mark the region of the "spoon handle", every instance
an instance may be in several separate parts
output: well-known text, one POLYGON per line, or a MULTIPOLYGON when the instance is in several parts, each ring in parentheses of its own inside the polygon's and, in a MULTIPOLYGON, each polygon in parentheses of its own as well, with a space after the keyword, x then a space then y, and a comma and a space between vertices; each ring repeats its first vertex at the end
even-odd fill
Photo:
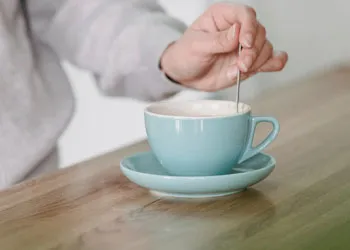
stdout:
MULTIPOLYGON (((239 108, 240 96, 240 80, 241 82, 240 75, 240 71, 241 70, 237 69, 238 70, 237 74, 236 85, 236 107, 237 113, 239 112, 239 108)), ((239 45, 238 52, 238 56, 239 56, 242 49, 242 45, 240 43, 239 45)))

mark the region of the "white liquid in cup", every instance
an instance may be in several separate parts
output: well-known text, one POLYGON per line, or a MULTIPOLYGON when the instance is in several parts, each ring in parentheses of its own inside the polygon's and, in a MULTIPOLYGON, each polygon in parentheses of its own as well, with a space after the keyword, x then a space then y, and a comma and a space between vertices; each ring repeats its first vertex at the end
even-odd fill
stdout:
POLYGON ((195 118, 199 117, 201 118, 206 117, 210 118, 232 116, 246 113, 250 111, 251 107, 248 105, 243 103, 239 103, 238 110, 238 113, 237 110, 236 102, 231 101, 213 100, 198 100, 194 101, 168 102, 163 102, 151 105, 145 109, 147 113, 158 116, 168 116, 188 118, 195 118))

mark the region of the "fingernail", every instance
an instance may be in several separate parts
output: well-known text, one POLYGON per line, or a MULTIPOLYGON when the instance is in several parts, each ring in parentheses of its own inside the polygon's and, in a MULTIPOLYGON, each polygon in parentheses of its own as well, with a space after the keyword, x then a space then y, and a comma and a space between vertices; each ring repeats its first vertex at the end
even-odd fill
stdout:
POLYGON ((274 56, 279 56, 283 54, 285 52, 281 51, 274 51, 274 56))
POLYGON ((228 76, 229 80, 232 80, 237 77, 238 69, 236 66, 233 66, 233 67, 229 69, 227 73, 227 78, 228 76))
POLYGON ((247 66, 243 61, 239 61, 238 64, 239 64, 239 68, 244 72, 247 72, 248 71, 248 67, 247 66))
POLYGON ((243 63, 245 66, 246 71, 245 72, 252 66, 253 60, 252 56, 247 56, 243 59, 243 63))
POLYGON ((251 47, 253 42, 253 38, 252 34, 246 34, 243 39, 242 44, 246 47, 251 47))
POLYGON ((228 32, 228 37, 229 35, 228 39, 230 40, 234 40, 236 36, 236 29, 237 25, 235 24, 230 28, 230 32, 228 32))

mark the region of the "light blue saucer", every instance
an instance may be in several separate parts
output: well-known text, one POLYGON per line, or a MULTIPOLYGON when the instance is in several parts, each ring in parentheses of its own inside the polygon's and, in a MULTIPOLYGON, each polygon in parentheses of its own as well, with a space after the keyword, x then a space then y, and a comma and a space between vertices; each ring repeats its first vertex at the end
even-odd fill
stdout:
POLYGON ((275 159, 271 156, 261 153, 236 166, 232 172, 233 174, 209 176, 175 176, 168 173, 157 160, 152 152, 142 152, 125 158, 120 162, 121 170, 128 179, 142 187, 149 189, 154 194, 158 196, 165 196, 187 198, 205 198, 223 196, 243 191, 247 188, 263 180, 272 172, 275 167, 275 159))

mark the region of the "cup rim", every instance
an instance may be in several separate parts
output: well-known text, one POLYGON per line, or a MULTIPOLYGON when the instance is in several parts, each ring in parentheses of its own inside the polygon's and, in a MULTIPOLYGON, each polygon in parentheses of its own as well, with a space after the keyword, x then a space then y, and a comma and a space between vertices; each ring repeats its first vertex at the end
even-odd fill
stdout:
POLYGON ((193 103, 226 103, 228 104, 237 103, 233 101, 223 100, 188 100, 186 101, 166 101, 154 103, 149 105, 144 109, 144 113, 150 116, 165 118, 180 119, 196 119, 200 120, 207 119, 213 119, 222 118, 237 117, 245 115, 250 113, 251 111, 251 106, 245 103, 239 101, 239 105, 243 105, 247 108, 243 112, 228 114, 208 116, 198 116, 184 115, 162 114, 152 111, 154 108, 163 106, 180 104, 193 103))

